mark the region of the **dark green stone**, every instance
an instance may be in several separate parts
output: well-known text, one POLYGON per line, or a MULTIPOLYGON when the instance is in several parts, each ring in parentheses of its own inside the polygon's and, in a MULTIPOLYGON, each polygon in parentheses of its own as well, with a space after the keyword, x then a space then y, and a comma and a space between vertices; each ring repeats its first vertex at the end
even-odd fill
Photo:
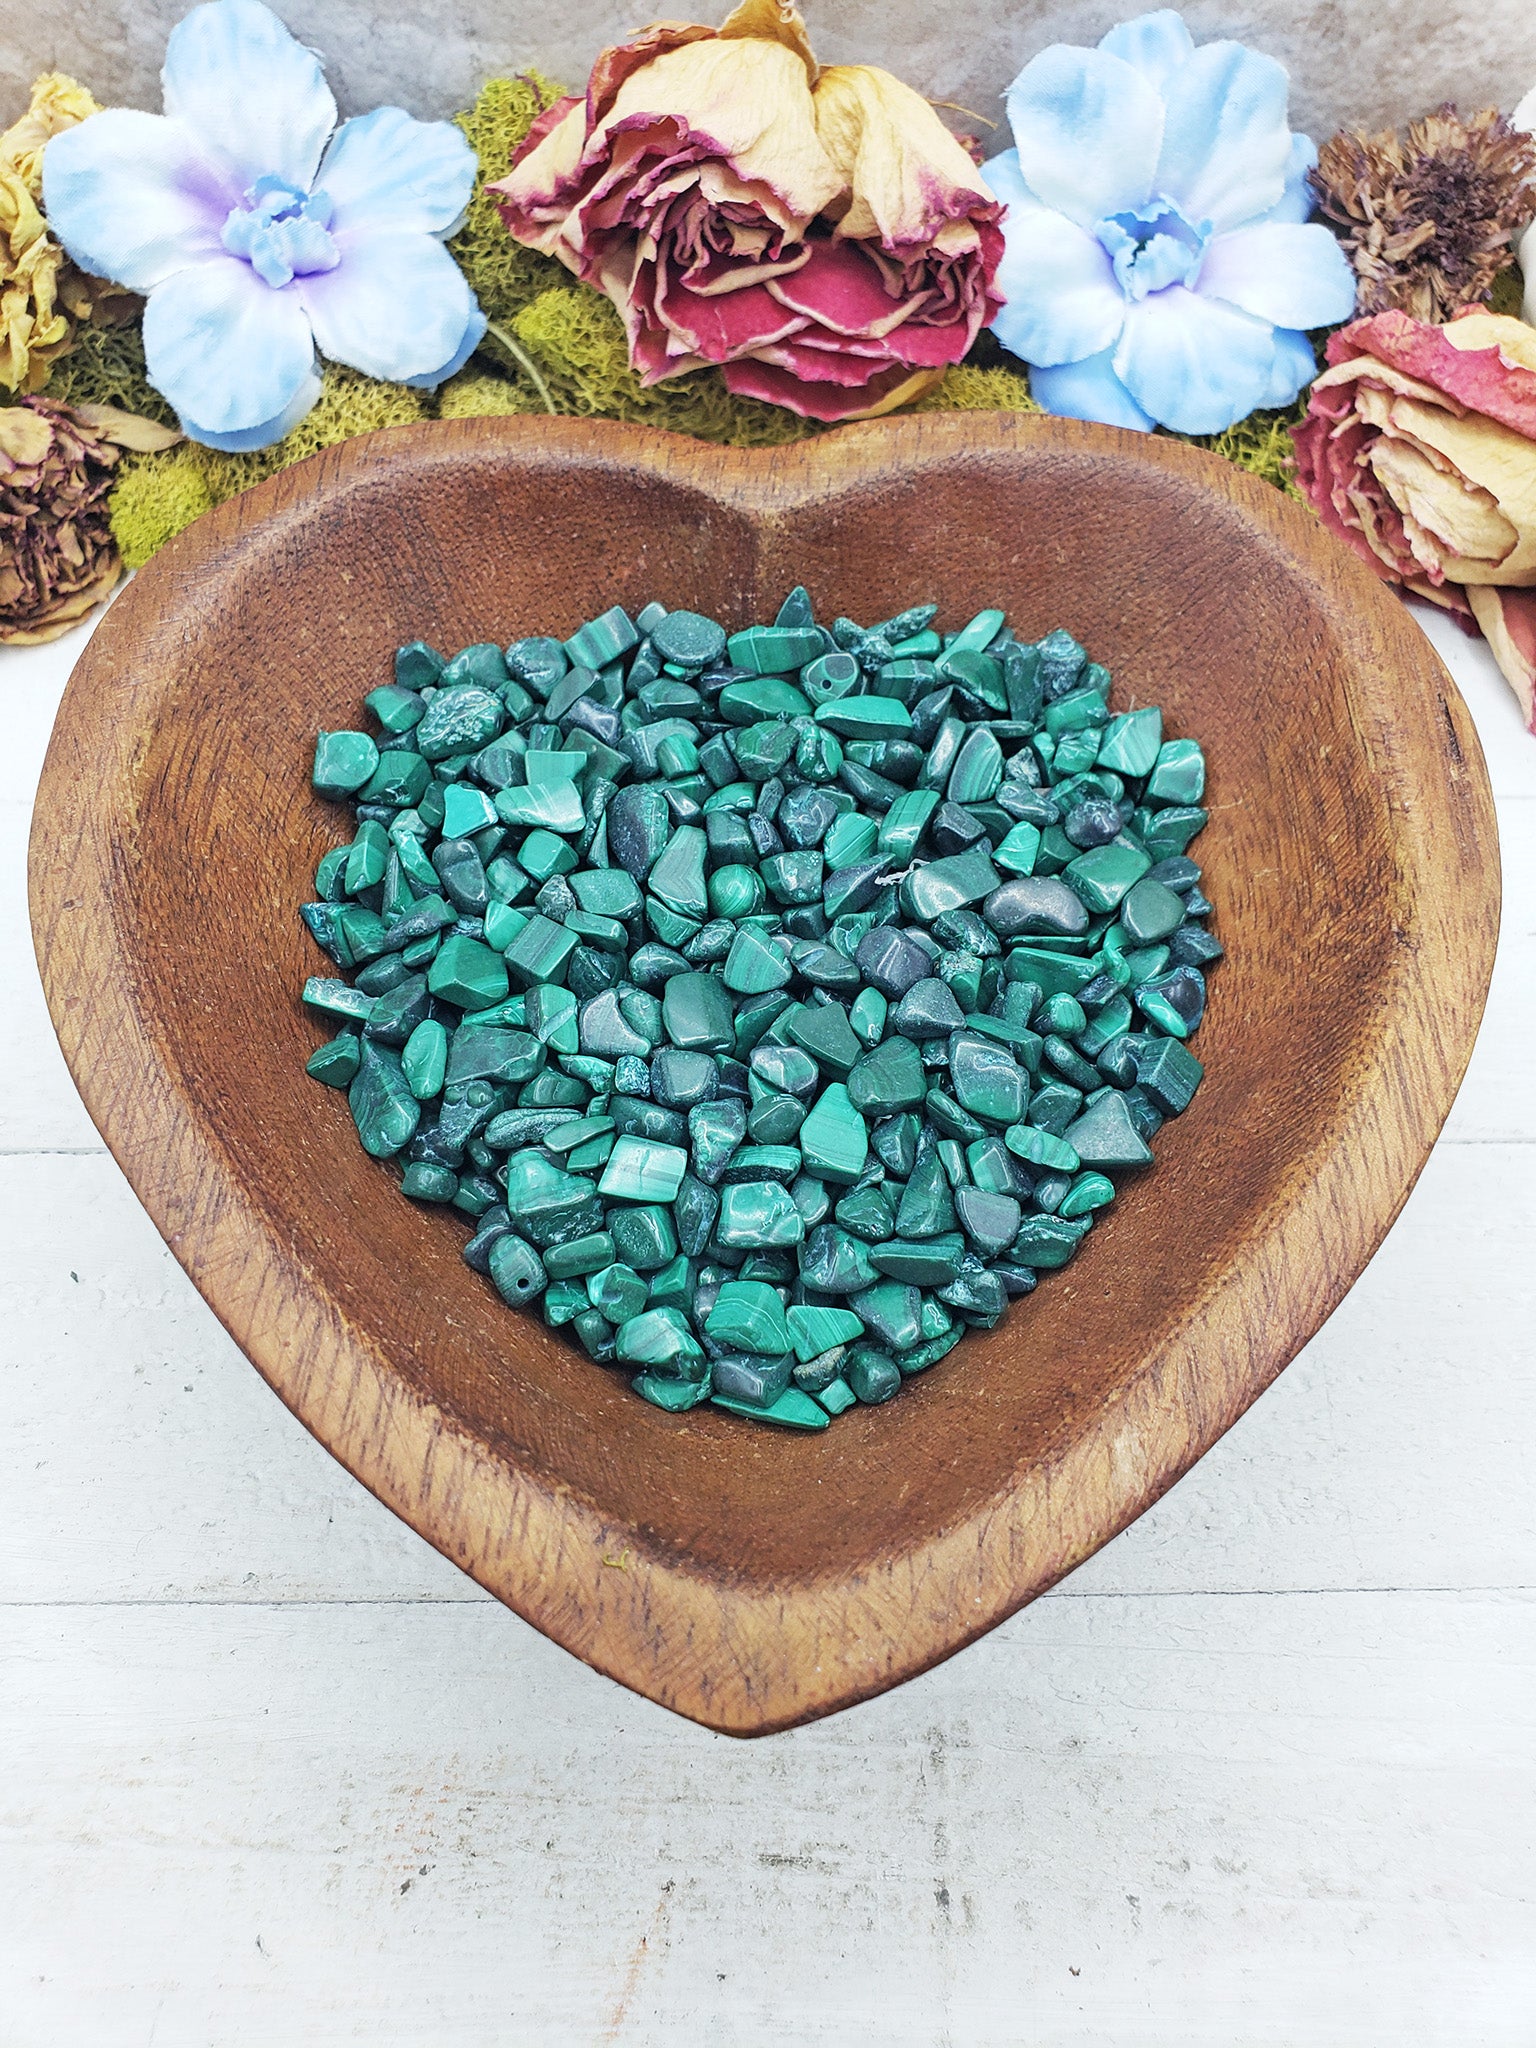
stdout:
POLYGON ((1097 1168, 1122 1168, 1151 1164, 1153 1156, 1132 1122, 1122 1093, 1110 1088, 1088 1107, 1065 1131, 1063 1142, 1075 1153, 1081 1165, 1097 1168))
POLYGON ((448 1085, 479 1079, 513 1084, 527 1082, 543 1068, 547 1056, 544 1047, 530 1034, 519 1030, 477 1026, 466 1022, 454 1033, 448 1053, 445 1078, 448 1085))
POLYGON ((1100 1077, 1097 1069, 1062 1038, 1052 1033, 1045 1038, 1043 1048, 1045 1067, 1042 1071, 1048 1069, 1085 1093, 1091 1092, 1100 1085, 1100 1077))
POLYGON ((957 1277, 965 1241, 955 1232, 921 1240, 897 1238, 871 1249, 871 1261, 879 1272, 892 1278, 920 1287, 941 1287, 949 1284, 957 1277))
POLYGON ((429 1161, 408 1163, 402 1176, 401 1191, 407 1198, 425 1203, 444 1204, 454 1202, 459 1190, 459 1177, 451 1168, 429 1161))
POLYGON ((426 761, 434 763, 457 755, 476 752, 499 734, 506 714, 498 696, 490 690, 473 685, 438 690, 413 732, 413 747, 426 761))
POLYGON ((661 660, 692 670, 703 669, 720 658, 726 647, 726 635, 723 627, 708 617, 686 610, 669 612, 651 631, 651 641, 661 660))
POLYGON ((893 1037, 855 1062, 848 1074, 848 1092, 855 1109, 875 1119, 920 1106, 927 1093, 927 1080, 918 1046, 906 1037, 893 1037))
POLYGON ((1004 762, 1001 747, 989 728, 979 727, 973 729, 961 747, 950 775, 946 793, 949 802, 964 805, 987 801, 996 793, 1003 779, 1004 762))
POLYGON ((802 1280, 808 1289, 831 1296, 851 1296, 874 1285, 879 1277, 869 1260, 867 1247, 856 1238, 835 1225, 823 1223, 813 1228, 806 1236, 800 1262, 802 1280))
POLYGON ((1085 1172, 1076 1177, 1055 1213, 1065 1220, 1088 1215, 1112 1202, 1115 1195, 1114 1185, 1104 1174, 1096 1172, 1085 1172))
POLYGON ((1088 1219, 1072 1220, 1050 1215, 1026 1216, 1012 1247, 1012 1256, 1025 1265, 1042 1270, 1057 1268, 1067 1263, 1076 1251, 1082 1236, 1088 1228, 1088 1219))
POLYGON ((855 1404, 857 1398, 848 1382, 840 1376, 833 1379, 825 1386, 815 1390, 815 1400, 834 1418, 855 1404))
POLYGON ((1188 1107, 1203 1077, 1203 1065, 1186 1047, 1172 1039, 1161 1039, 1135 1055, 1135 1071, 1140 1086, 1164 1115, 1177 1115, 1188 1107))
POLYGON ((578 942, 577 935, 541 915, 534 915, 513 940, 503 957, 508 975, 522 988, 563 981, 578 942))
POLYGON ((813 1058, 821 1070, 839 1080, 847 1080, 864 1050, 849 1024, 847 1012, 836 1001, 820 1005, 800 1005, 790 1014, 785 1028, 790 1039, 813 1058))
POLYGON ((878 1244, 895 1235, 895 1211, 891 1197, 883 1185, 871 1184, 857 1188, 838 1202, 834 1212, 837 1223, 870 1245, 878 1244))
POLYGON ((392 734, 397 734, 411 729, 423 716, 426 706, 418 690, 397 683, 383 685, 367 694, 364 702, 384 729, 392 734))
POLYGON ((587 1276, 587 1290, 592 1306, 614 1325, 626 1323, 640 1314, 647 1306, 649 1292, 647 1284, 633 1268, 621 1262, 616 1262, 587 1276))
POLYGON ((862 673, 859 662, 851 655, 838 650, 818 657, 801 668, 799 675, 800 686, 812 703, 817 706, 844 696, 857 684, 862 673))
POLYGON ((542 1257, 549 1278, 560 1280, 585 1277, 615 1263, 615 1249, 612 1237, 607 1231, 591 1233, 567 1243, 550 1247, 542 1257))
POLYGON ((394 656, 394 671, 396 684, 413 692, 438 682, 444 667, 444 658, 426 643, 418 640, 401 646, 394 656))
POLYGON ((509 1233, 498 1239, 490 1251, 490 1277, 505 1300, 514 1305, 533 1299, 546 1288, 548 1275, 539 1254, 519 1236, 509 1233))
POLYGON ((1107 845, 1095 847, 1071 861, 1063 872, 1063 878, 1091 915, 1114 912, 1151 864, 1150 855, 1118 839, 1107 845))
POLYGON ((918 1287, 887 1279, 854 1295, 849 1304, 872 1334, 897 1354, 922 1340, 918 1287))
POLYGON ((397 1053, 363 1041, 358 1071, 349 1088, 349 1106, 364 1149, 374 1158, 388 1158, 400 1153, 415 1135, 420 1119, 420 1106, 408 1086, 397 1053))
POLYGON ((339 799, 367 785, 379 767, 380 756, 377 744, 369 735, 356 731, 322 732, 317 740, 312 771, 312 784, 318 794, 339 799))
POLYGON ((1164 743, 1145 785, 1145 800, 1150 804, 1194 806, 1199 804, 1204 794, 1206 774, 1203 752, 1196 741, 1184 739, 1164 743))
POLYGON ((937 1237, 954 1231, 956 1214, 950 1188, 935 1146, 929 1141, 924 1141, 898 1206, 896 1224, 898 1235, 908 1239, 937 1237))
POLYGON ((764 994, 783 987, 792 979, 792 967, 782 948, 769 936, 748 927, 742 927, 737 932, 723 967, 722 976, 726 988, 742 995, 764 994))
POLYGON ((794 673, 821 654, 825 645, 820 630, 812 626, 786 626, 769 627, 756 626, 729 636, 726 653, 730 664, 755 676, 772 677, 794 673))
POLYGON ((721 719, 740 727, 754 726, 771 721, 786 721, 809 716, 813 708, 808 697, 795 686, 777 677, 764 676, 755 680, 728 684, 720 693, 718 708, 721 719))
POLYGON ((863 1117, 851 1101, 848 1087, 835 1082, 824 1089, 800 1129, 799 1144, 805 1171, 814 1177, 841 1185, 852 1185, 863 1172, 868 1152, 868 1131, 863 1117))
POLYGON ((748 1112, 739 1099, 729 1098, 699 1105, 688 1113, 688 1127, 692 1169, 700 1181, 712 1185, 720 1180, 730 1159, 743 1142, 748 1133, 748 1112))
POLYGON ((347 1089, 358 1072, 361 1061, 361 1041, 354 1033, 343 1033, 317 1049, 306 1062, 306 1071, 312 1077, 334 1088, 347 1089))
POLYGON ((720 1245, 735 1249, 765 1249, 799 1244, 805 1235, 803 1219, 787 1189, 775 1181, 755 1181, 725 1186, 721 1194, 721 1204, 716 1230, 720 1245))
POLYGON ((819 705, 815 712, 816 722, 841 738, 857 741, 878 741, 902 737, 911 730, 911 715, 905 704, 895 697, 865 696, 842 697, 819 705))
POLYGON ((1179 805, 1148 813, 1144 829, 1138 825, 1138 832, 1152 860, 1156 862, 1174 855, 1183 854, 1190 842, 1205 826, 1209 814, 1202 807, 1179 805))
POLYGON ((1000 1194, 1017 1194, 1022 1190, 1027 1191, 1028 1182, 1020 1177, 1012 1162, 1012 1156, 1003 1138, 989 1135, 970 1144, 966 1150, 966 1164, 973 1184, 978 1190, 1000 1194))
POLYGON ((793 1361, 787 1352, 773 1358, 737 1353, 715 1355, 712 1364, 712 1381, 716 1399, 736 1402, 756 1412, 773 1404, 789 1387, 793 1361))
POLYGON ((999 886, 988 896, 981 909, 985 921, 1000 938, 1009 939, 1032 936, 1073 939, 1087 931, 1088 915, 1080 896, 1065 882, 1049 876, 1034 875, 1016 878, 999 886))
POLYGON ((632 1389, 652 1405, 671 1413, 684 1412, 710 1399, 710 1384, 707 1378, 695 1381, 662 1378, 653 1374, 641 1373, 631 1381, 632 1389))
POLYGON ((1120 906, 1120 919, 1131 948, 1147 947, 1168 938, 1183 923, 1186 905, 1180 896, 1160 882, 1144 876, 1129 890, 1120 906))
POLYGON ((621 788, 610 801, 604 814, 609 854, 614 862, 637 882, 643 882, 666 847, 673 828, 672 813, 660 788, 648 783, 621 788))
POLYGON ((712 1396, 712 1404, 734 1413, 759 1421, 793 1429, 812 1431, 828 1427, 831 1417, 824 1407, 792 1385, 786 1388, 769 1406, 759 1406, 722 1394, 712 1396))
POLYGON ((686 1050, 717 1052, 731 1050, 735 1041, 735 1026, 728 995, 720 980, 710 974, 693 973, 674 975, 666 982, 662 1002, 662 1017, 667 1034, 674 1045, 686 1050))
POLYGON ((733 1350, 776 1357, 790 1351, 790 1338, 782 1304, 776 1291, 762 1282, 733 1280, 722 1285, 705 1324, 707 1336, 733 1350))
POLYGON ((973 847, 964 852, 931 861, 912 869, 900 887, 901 906, 907 915, 925 924, 947 911, 976 903, 999 889, 1000 878, 987 852, 973 847))
POLYGON ((658 1141, 626 1134, 618 1137, 598 1184, 598 1193, 608 1200, 646 1204, 669 1203, 675 1198, 689 1161, 685 1149, 658 1141))
POLYGON ((505 999, 509 989, 508 971, 502 957, 476 939, 456 934, 445 939, 425 977, 431 993, 464 1009, 481 1009, 505 999))
POLYGON ((796 1139, 808 1114, 808 1104, 765 1087, 753 1076, 753 1101, 748 1113, 748 1127, 753 1140, 760 1145, 789 1145, 796 1139))
POLYGON ((797 1176, 801 1167, 801 1156, 798 1146, 759 1144, 741 1148, 728 1163, 723 1179, 728 1184, 747 1181, 772 1180, 787 1184, 797 1176))
POLYGON ((918 981, 900 1000, 892 1020, 896 1032, 909 1039, 926 1040, 945 1037, 962 1026, 964 1014, 954 995, 944 981, 935 976, 918 981))
POLYGON ((963 1144, 974 1142, 985 1135, 984 1126, 974 1117, 938 1087, 931 1087, 926 1100, 926 1109, 929 1122, 943 1138, 958 1140, 963 1144))
POLYGON ((1147 707, 1111 718, 1103 730, 1096 757, 1099 764, 1128 777, 1140 777, 1148 774, 1156 764, 1162 743, 1162 714, 1156 707, 1147 707))
POLYGON ((1029 1077, 1006 1047, 974 1032, 956 1031, 949 1046, 951 1089, 960 1105, 979 1119, 1005 1126, 1022 1121, 1029 1099, 1029 1077))
POLYGON ((358 801, 406 807, 420 804, 426 796, 432 777, 430 764, 415 750, 391 750, 380 755, 376 770, 357 794, 358 801))
POLYGON ((901 1355, 898 1365, 905 1378, 927 1369, 949 1353, 962 1340, 963 1330, 958 1329, 930 1340, 901 1355))
POLYGON ((976 1186, 963 1186, 955 1190, 953 1198, 957 1217, 967 1237, 979 1255, 985 1258, 995 1257, 1011 1245, 1019 1229, 1022 1213, 1020 1202, 1011 1193, 991 1192, 976 1186))
POLYGON ((872 1133, 871 1144, 876 1157, 894 1177, 905 1182, 915 1164, 921 1127, 918 1117, 909 1113, 902 1113, 888 1118, 876 1125, 872 1133))
POLYGON ((875 822, 856 811, 849 811, 840 815, 829 828, 823 846, 824 857, 831 869, 852 865, 868 857, 874 850, 880 829, 875 822))
POLYGON ((615 1354, 622 1363, 648 1367, 662 1376, 696 1379, 707 1371, 702 1347, 693 1334, 687 1317, 680 1309, 665 1307, 648 1310, 631 1318, 618 1329, 615 1354))
POLYGON ((843 1374, 846 1384, 859 1402, 871 1405, 887 1402, 900 1390, 901 1374, 892 1357, 872 1346, 860 1344, 854 1347, 844 1361, 843 1374))
POLYGON ((571 665, 600 670, 638 645, 639 636, 634 624, 622 607, 615 606, 588 622, 564 642, 564 652, 571 665))
POLYGON ((699 1257, 707 1246, 719 1212, 719 1197, 713 1188, 690 1174, 685 1175, 673 1204, 673 1212, 681 1251, 689 1257, 699 1257))

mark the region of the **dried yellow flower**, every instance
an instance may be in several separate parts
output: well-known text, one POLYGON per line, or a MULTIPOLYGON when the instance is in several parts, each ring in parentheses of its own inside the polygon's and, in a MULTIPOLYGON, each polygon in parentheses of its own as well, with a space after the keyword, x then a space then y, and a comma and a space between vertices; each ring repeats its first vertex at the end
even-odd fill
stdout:
POLYGON ((55 135, 104 110, 89 91, 65 73, 51 72, 40 77, 33 83, 31 101, 27 112, 0 136, 0 156, 15 169, 35 201, 42 201, 42 155, 47 142, 55 135))
POLYGON ((50 137, 102 110, 92 96, 64 73, 49 73, 35 81, 29 110, 0 137, 0 385, 13 392, 36 393, 46 385, 53 363, 72 347, 76 322, 93 319, 107 325, 131 316, 138 305, 132 294, 76 270, 47 230, 40 208, 43 151, 50 137))
POLYGON ((67 267, 62 249, 47 233, 44 220, 25 182, 11 166, 0 161, 0 383, 12 391, 37 392, 46 383, 53 360, 68 350, 73 337, 73 322, 60 300, 61 269, 67 267))

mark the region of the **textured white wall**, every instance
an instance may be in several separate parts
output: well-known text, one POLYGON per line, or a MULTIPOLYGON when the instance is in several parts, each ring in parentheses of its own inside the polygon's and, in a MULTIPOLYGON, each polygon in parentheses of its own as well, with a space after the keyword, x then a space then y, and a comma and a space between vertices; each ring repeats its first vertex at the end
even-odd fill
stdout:
MULTIPOLYGON (((1321 139, 1342 123, 1398 121, 1448 98, 1470 107, 1496 103, 1508 110, 1536 80, 1536 7, 1531 0, 1491 0, 1449 8, 1418 0, 1189 0, 1183 9, 1198 40, 1230 34, 1276 54, 1292 71, 1293 121, 1321 139)), ((276 0, 290 27, 324 54, 345 112, 391 101, 422 115, 441 115, 467 103, 485 77, 534 64, 565 82, 581 81, 595 51, 655 16, 717 20, 731 0, 655 0, 654 16, 642 0, 366 0, 276 0)), ((1000 114, 999 95, 1028 56, 1053 40, 1091 42, 1134 7, 1134 0, 999 0, 989 8, 943 0, 801 0, 823 60, 883 62, 930 96, 958 101, 990 118, 1000 114)), ((33 74, 52 65, 74 72, 106 101, 158 108, 158 66, 168 28, 187 9, 185 0, 24 0, 0 14, 0 113, 11 119, 33 74)))

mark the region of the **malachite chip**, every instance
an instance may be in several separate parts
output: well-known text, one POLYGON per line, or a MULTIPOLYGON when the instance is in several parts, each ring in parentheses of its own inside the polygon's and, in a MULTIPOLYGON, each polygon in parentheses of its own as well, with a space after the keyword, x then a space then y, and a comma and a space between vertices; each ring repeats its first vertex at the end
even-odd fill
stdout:
POLYGON ((536 1312, 586 1357, 623 1372, 638 1399, 697 1433, 751 1424, 818 1433, 854 1407, 881 1406, 1105 1232, 1091 1285, 1115 1290, 1116 1190, 1151 1167, 1162 1124, 1189 1112, 1205 1069, 1190 1047, 1222 949, 1191 843, 1205 824, 1206 758, 1196 738, 1166 731, 1157 705, 1115 706, 1110 675, 1064 630, 1021 642, 999 607, 947 622, 921 602, 869 624, 818 615, 803 586, 759 623, 657 602, 450 654, 413 640, 372 681, 357 728, 319 733, 307 771, 317 794, 349 809, 298 913, 319 954, 301 1001, 320 1029, 306 1071, 333 1094, 315 1099, 316 1144, 334 1141, 343 1117, 410 1200, 465 1219, 465 1261, 510 1305, 536 1312))

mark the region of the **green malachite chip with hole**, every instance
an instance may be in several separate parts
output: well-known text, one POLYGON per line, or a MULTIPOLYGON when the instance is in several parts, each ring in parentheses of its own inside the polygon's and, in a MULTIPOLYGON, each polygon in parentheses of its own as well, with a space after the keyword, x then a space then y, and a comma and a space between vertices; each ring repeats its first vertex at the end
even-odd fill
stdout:
POLYGON ((307 1059, 321 1143, 339 1142, 342 1119, 412 1202, 464 1218, 473 1277, 627 1380, 661 1426, 730 1436, 744 1424, 818 1433, 852 1408, 880 1406, 1006 1312, 1102 1232, 1089 1285, 1115 1290, 1116 1188, 1150 1169, 1163 1124, 1188 1112, 1205 1070, 1190 1048, 1222 950, 1190 844, 1205 823, 1206 759, 1196 738, 1167 731, 1156 704, 1117 708, 1111 679, 1066 632, 1022 643, 999 607, 947 622, 922 602, 865 625, 831 610, 824 625, 800 586, 771 620, 754 623, 658 603, 611 607, 572 629, 444 653, 412 641, 372 681, 358 729, 320 733, 306 771, 318 795, 351 810, 298 912, 318 954, 300 999, 324 1034, 307 1059))

